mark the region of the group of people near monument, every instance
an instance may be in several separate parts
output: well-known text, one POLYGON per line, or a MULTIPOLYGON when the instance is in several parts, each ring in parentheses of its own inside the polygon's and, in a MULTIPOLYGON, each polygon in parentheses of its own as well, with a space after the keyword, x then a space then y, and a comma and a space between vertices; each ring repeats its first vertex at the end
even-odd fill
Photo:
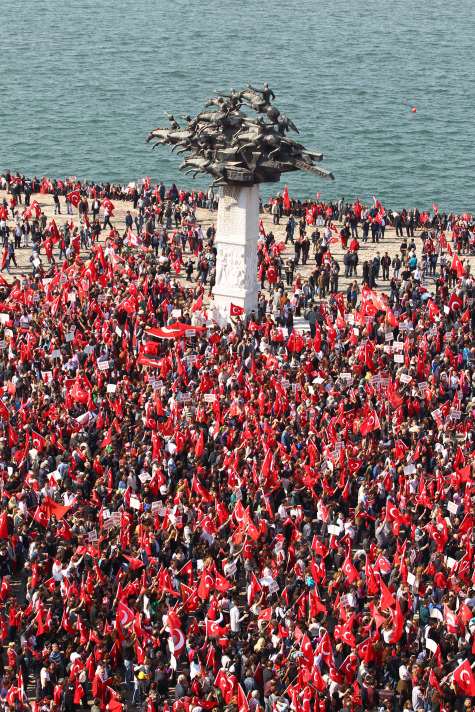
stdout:
MULTIPOLYGON (((151 219, 146 206, 131 202, 129 223, 89 231, 89 209, 68 228, 33 213, 27 220, 34 228, 35 258, 20 280, 0 278, 0 446, 1 456, 0 573, 1 703, 4 709, 75 712, 92 704, 93 712, 138 707, 148 711, 335 712, 342 710, 469 712, 475 698, 474 450, 475 446, 475 289, 468 262, 458 256, 457 222, 427 226, 413 215, 416 246, 401 254, 400 279, 390 276, 384 296, 357 273, 347 295, 335 289, 327 299, 295 270, 287 293, 279 270, 285 233, 277 220, 272 238, 262 231, 260 245, 262 292, 258 312, 247 316, 235 305, 228 325, 220 329, 203 301, 209 271, 201 265, 197 282, 176 279, 187 262, 214 262, 214 233, 199 235, 192 195, 175 195, 181 215, 175 236, 155 252, 153 239, 164 237, 159 213, 168 205, 159 188, 151 219), (428 239, 438 246, 437 279, 427 286, 414 273, 428 239), (309 330, 296 332, 290 320, 297 309, 304 311, 309 330), (439 270, 442 233, 453 254, 439 270), (142 231, 133 230, 142 210, 142 231)), ((317 269, 335 269, 331 248, 339 207, 333 219, 312 222, 317 269)), ((88 189, 72 184, 70 192, 92 205, 88 189)), ((1 228, 11 234, 16 220, 6 209, 1 228)), ((284 223, 299 207, 283 205, 279 218, 284 223)), ((96 186, 94 200, 114 201, 96 186)), ((361 214, 349 240, 360 238, 361 214)), ((473 239, 473 219, 463 227, 473 239)))

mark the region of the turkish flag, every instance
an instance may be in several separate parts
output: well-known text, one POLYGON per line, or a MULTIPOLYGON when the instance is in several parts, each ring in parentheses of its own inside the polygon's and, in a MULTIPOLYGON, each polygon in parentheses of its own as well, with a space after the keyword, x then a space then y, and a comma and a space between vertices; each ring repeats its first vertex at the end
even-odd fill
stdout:
POLYGON ((456 310, 454 308, 461 309, 463 305, 463 301, 454 293, 453 293, 448 303, 448 308, 452 311, 456 310))
POLYGON ((212 502, 213 498, 208 491, 199 481, 196 477, 196 475, 193 475, 192 482, 192 490, 199 494, 204 500, 208 502, 212 502))
POLYGON ((8 424, 9 442, 9 447, 11 448, 15 445, 18 440, 19 436, 18 433, 9 425, 8 424))
POLYGON ((305 660, 306 665, 310 670, 313 666, 314 662, 314 653, 311 642, 307 635, 302 636, 300 651, 304 660, 305 660))
POLYGON ((475 696, 475 677, 468 661, 469 660, 465 660, 453 673, 453 679, 459 686, 464 693, 470 697, 475 696))
POLYGON ((101 203, 101 207, 102 207, 106 210, 110 211, 111 212, 116 208, 108 198, 104 198, 102 202, 101 203))
POLYGON ((359 575, 350 558, 347 556, 343 563, 342 569, 346 576, 349 584, 351 585, 353 581, 359 578, 359 575))
POLYGON ((203 569, 200 581, 197 592, 200 597, 208 600, 211 588, 214 586, 214 580, 212 576, 209 572, 205 566, 203 569))
POLYGON ((272 612, 272 608, 269 607, 269 608, 261 610, 258 615, 258 620, 263 620, 268 622, 271 620, 272 612))
POLYGON ((237 306, 232 303, 230 305, 230 316, 240 316, 244 314, 244 309, 243 307, 237 306))
POLYGON ((123 554, 123 557, 130 563, 132 571, 133 570, 135 570, 145 565, 142 560, 132 557, 123 554))
POLYGON ((399 600, 400 599, 396 598, 396 610, 394 616, 393 622, 394 626, 392 634, 389 640, 391 644, 398 642, 402 636, 404 624, 404 617, 401 610, 399 600))
POLYGON ((168 613, 167 620, 171 638, 169 641, 169 645, 174 657, 177 658, 185 646, 186 640, 180 626, 180 620, 171 608, 168 613))
POLYGON ((79 192, 76 190, 77 191, 73 191, 68 194, 68 199, 71 204, 75 207, 77 208, 79 203, 81 199, 79 192))
POLYGON ((226 578, 218 573, 216 573, 215 576, 215 589, 219 591, 224 592, 226 591, 230 588, 232 588, 232 586, 226 578))
POLYGON ((285 184, 283 195, 283 202, 287 211, 288 211, 290 207, 290 203, 287 187, 285 184))
POLYGON ((200 433, 198 439, 196 443, 194 453, 195 451, 195 458, 199 458, 203 452, 204 448, 204 439, 203 430, 200 430, 200 433))
POLYGON ((333 651, 328 631, 326 631, 324 635, 316 649, 315 654, 317 655, 321 655, 325 662, 329 667, 332 667, 334 662, 333 651))
POLYGON ((444 615, 448 633, 455 634, 460 634, 464 629, 463 623, 459 616, 449 609, 447 605, 444 602, 444 615))
POLYGON ((396 603, 395 599, 392 595, 382 579, 380 579, 381 601, 380 607, 382 612, 396 603))
POLYGON ((466 275, 466 271, 460 259, 456 253, 454 253, 452 262, 451 266, 451 270, 455 270, 457 274, 458 279, 459 279, 464 275, 466 275))
POLYGON ((324 558, 328 555, 328 548, 315 536, 314 536, 312 544, 312 548, 316 553, 318 555, 324 558))
POLYGON ((380 428, 380 423, 379 419, 375 410, 373 410, 364 420, 360 427, 360 432, 363 437, 369 433, 380 428))
POLYGON ((192 313, 201 309, 203 304, 203 296, 201 293, 200 295, 194 303, 193 302, 192 309, 192 313))
POLYGON ((214 621, 210 620, 207 617, 205 620, 205 630, 206 636, 210 637, 214 636, 218 637, 223 635, 226 633, 226 629, 222 628, 214 621))
POLYGON ((118 309, 122 309, 128 313, 129 314, 133 314, 136 310, 135 298, 132 296, 126 298, 119 304, 118 309))
POLYGON ((33 518, 42 525, 46 527, 54 514, 58 522, 66 513, 71 507, 59 504, 47 496, 43 502, 37 509, 33 518))
POLYGON ((32 431, 32 443, 35 449, 40 453, 42 451, 46 444, 46 439, 42 436, 34 431, 32 431))
POLYGON ((122 601, 119 601, 118 604, 116 616, 116 621, 122 625, 123 627, 134 622, 135 616, 132 610, 125 605, 122 601))
POLYGON ((8 534, 7 517, 6 512, 3 512, 0 516, 0 538, 8 538, 8 534))

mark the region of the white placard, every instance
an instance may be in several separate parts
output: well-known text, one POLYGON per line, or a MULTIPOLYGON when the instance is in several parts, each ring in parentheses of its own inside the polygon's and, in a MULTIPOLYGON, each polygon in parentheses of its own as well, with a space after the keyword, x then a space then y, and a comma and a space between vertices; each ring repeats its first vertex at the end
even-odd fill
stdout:
POLYGON ((94 347, 91 345, 87 344, 85 347, 84 352, 89 355, 93 354, 94 352, 94 347))
POLYGON ((433 654, 435 654, 438 646, 436 642, 430 638, 426 638, 425 643, 426 648, 430 650, 433 654))
POLYGON ((182 314, 182 310, 178 308, 174 308, 171 312, 171 317, 176 318, 180 317, 182 314))
POLYGON ((163 509, 163 505, 161 501, 154 501, 151 506, 151 510, 153 515, 156 515, 160 513, 161 509, 163 509))
POLYGON ((10 320, 10 318, 9 314, 1 313, 0 314, 0 323, 2 323, 4 324, 10 320))
POLYGON ((88 539, 90 543, 98 540, 97 530, 95 529, 94 529, 90 531, 88 535, 88 539))
POLYGON ((99 361, 97 362, 97 366, 100 371, 108 370, 109 368, 109 361, 107 360, 103 360, 105 361, 99 361))
POLYGON ((393 349, 396 351, 402 351, 404 348, 404 343, 400 341, 394 341, 393 344, 393 349))
POLYGON ((287 379, 282 379, 280 383, 280 384, 282 387, 283 388, 288 388, 290 385, 290 381, 287 379))
POLYGON ((394 338, 393 332, 387 332, 385 335, 385 341, 387 342, 393 340, 394 338))
POLYGON ((397 363, 404 363, 404 356, 403 354, 395 353, 394 356, 394 362, 397 363))
POLYGON ((53 376, 52 371, 44 371, 43 373, 42 371, 43 381, 46 376, 46 382, 48 383, 52 382, 52 380, 53 376))
POLYGON ((412 382, 412 377, 407 374, 401 374, 400 379, 401 382, 404 383, 408 384, 412 382))
POLYGON ((269 594, 275 593, 279 590, 279 586, 277 582, 277 581, 274 580, 269 584, 268 589, 269 594))
POLYGON ((348 595, 343 595, 340 600, 340 605, 343 609, 344 608, 349 605, 349 599, 348 595))
POLYGON ((452 412, 451 410, 451 415, 452 419, 457 420, 459 420, 461 417, 461 411, 459 410, 453 410, 452 412))
POLYGON ((225 577, 233 575, 237 570, 237 565, 235 561, 228 563, 223 567, 223 569, 225 577))
POLYGON ((117 336, 122 337, 122 333, 121 329, 117 326, 115 328, 115 332, 117 336))
POLYGON ((407 574, 407 583, 412 586, 415 582, 415 577, 413 573, 409 572, 407 574))
POLYGON ((426 391, 428 387, 428 383, 426 382, 422 382, 418 384, 418 388, 420 392, 426 391))
POLYGON ((102 529, 106 531, 111 529, 115 526, 114 522, 115 521, 111 518, 108 519, 103 521, 103 524, 102 529))
POLYGON ((340 527, 335 525, 330 524, 330 525, 327 526, 327 530, 329 534, 334 534, 332 535, 339 536, 340 534, 340 527))
POLYGON ((205 394, 204 397, 204 401, 208 403, 214 403, 216 399, 216 394, 205 394))
POLYGON ((455 515, 456 514, 458 510, 458 506, 455 502, 449 501, 447 504, 447 508, 449 512, 455 515))
POLYGON ((61 357, 61 353, 60 349, 55 349, 51 352, 50 357, 51 358, 59 358, 61 357))
POLYGON ((140 510, 140 501, 137 497, 136 495, 131 495, 130 498, 130 507, 138 510, 139 508, 140 510))
POLYGON ((416 472, 416 468, 414 464, 412 463, 404 467, 404 475, 408 475, 412 474, 416 472))
POLYGON ((107 392, 110 393, 115 393, 117 389, 117 388, 116 384, 107 384, 107 392))
POLYGON ((151 481, 152 477, 146 472, 139 474, 139 480, 144 484, 149 481, 151 481))
POLYGON ((191 401, 191 394, 189 393, 181 393, 180 396, 180 401, 183 402, 187 402, 191 401))
POLYGON ((185 332, 185 337, 189 338, 193 338, 196 334, 197 332, 193 329, 187 329, 185 332))
POLYGON ((103 520, 104 521, 110 518, 111 516, 110 510, 108 508, 104 508, 102 512, 103 520))

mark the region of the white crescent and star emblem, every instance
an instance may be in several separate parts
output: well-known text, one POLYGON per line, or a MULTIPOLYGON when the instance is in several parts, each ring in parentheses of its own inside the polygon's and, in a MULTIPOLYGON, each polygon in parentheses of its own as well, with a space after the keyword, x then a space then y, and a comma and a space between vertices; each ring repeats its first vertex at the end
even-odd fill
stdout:
POLYGON ((175 628, 173 631, 172 637, 173 653, 178 654, 181 650, 185 643, 185 639, 181 629, 175 628))

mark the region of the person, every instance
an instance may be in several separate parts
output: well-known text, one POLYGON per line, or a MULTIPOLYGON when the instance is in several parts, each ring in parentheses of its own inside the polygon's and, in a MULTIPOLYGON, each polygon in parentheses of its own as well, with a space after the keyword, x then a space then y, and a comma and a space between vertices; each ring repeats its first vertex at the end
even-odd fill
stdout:
POLYGON ((59 195, 57 189, 55 189, 53 193, 54 207, 54 214, 61 214, 60 204, 59 195))
POLYGON ((208 190, 207 196, 208 204, 208 210, 211 212, 213 210, 214 196, 214 192, 212 187, 210 186, 208 190))
POLYGON ((286 227, 286 233, 285 243, 286 245, 289 240, 293 243, 294 243, 294 238, 295 220, 293 214, 290 214, 287 220, 286 227))
POLYGON ((381 259, 382 275, 382 279, 385 280, 389 280, 389 269, 391 265, 391 259, 387 251, 385 253, 381 259))
MULTIPOLYGON (((152 712, 161 707, 208 707, 223 712, 246 697, 251 712, 262 704, 286 712, 294 704, 313 709, 316 686, 320 708, 424 709, 427 701, 449 710, 464 706, 472 690, 470 658, 474 644, 473 532, 475 425, 475 314, 472 273, 459 276, 445 256, 435 283, 423 286, 405 264, 401 283, 391 281, 389 297, 351 279, 345 294, 314 304, 315 280, 333 268, 332 242, 318 252, 315 270, 294 269, 293 287, 286 294, 278 270, 278 251, 259 255, 276 272, 248 315, 234 312, 222 327, 212 321, 206 293, 199 309, 192 284, 169 268, 181 243, 166 239, 158 257, 150 250, 126 248, 120 236, 99 235, 92 249, 82 243, 68 265, 22 266, 20 278, 0 284, 3 316, 0 331, 2 495, 0 499, 0 587, 5 707, 13 707, 22 681, 42 709, 121 708, 123 687, 134 687, 133 701, 152 712)), ((196 236, 196 251, 214 265, 215 246, 196 236)), ((39 223, 37 244, 43 244, 51 232, 39 223)), ((410 247, 419 262, 421 240, 410 247)), ((14 218, 6 217, 8 230, 13 236, 14 218)), ((78 237, 61 227, 65 239, 78 237)))
POLYGON ((111 230, 113 229, 113 225, 110 221, 111 214, 112 212, 109 205, 105 205, 104 208, 104 216, 102 228, 104 231, 107 226, 111 228, 111 230))
POLYGON ((280 217, 280 206, 276 199, 272 205, 271 211, 273 218, 273 224, 275 225, 279 225, 280 217))

